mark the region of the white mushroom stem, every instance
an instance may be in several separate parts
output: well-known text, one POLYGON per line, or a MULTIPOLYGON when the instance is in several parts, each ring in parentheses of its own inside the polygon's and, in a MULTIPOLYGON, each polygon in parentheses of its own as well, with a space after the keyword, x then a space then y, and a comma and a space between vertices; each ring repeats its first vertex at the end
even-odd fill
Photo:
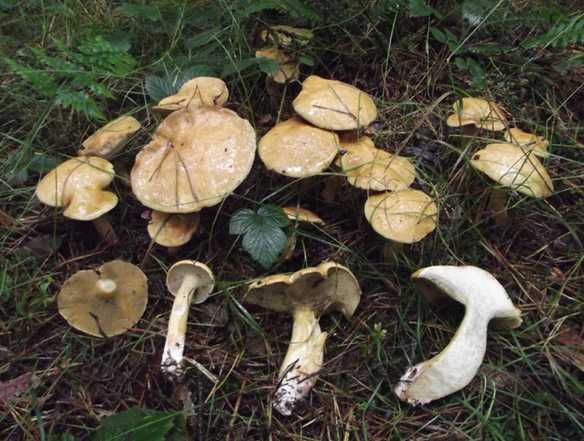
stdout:
POLYGON ((176 295, 169 320, 167 336, 162 358, 161 368, 164 373, 179 378, 183 375, 184 371, 182 364, 185 342, 186 331, 190 304, 196 288, 200 282, 200 278, 195 274, 186 274, 182 283, 176 295))
POLYGON ((521 322, 518 310, 514 307, 505 290, 490 273, 475 267, 458 267, 438 266, 419 270, 412 277, 420 290, 430 301, 440 299, 441 295, 432 290, 437 289, 466 306, 465 317, 449 345, 438 355, 409 369, 401 378, 395 390, 396 395, 401 399, 413 405, 425 404, 460 390, 472 381, 482 362, 486 349, 487 327, 491 319, 498 318, 500 326, 517 327, 521 322))
POLYGON ((310 308, 306 307, 293 312, 293 327, 290 345, 283 361, 279 376, 279 382, 273 397, 273 407, 284 415, 290 415, 295 407, 297 402, 303 400, 311 390, 316 382, 318 373, 322 367, 324 356, 324 344, 328 333, 321 331, 316 315, 310 308))
POLYGON ((113 245, 118 242, 118 238, 106 214, 103 214, 97 218, 92 221, 96 229, 109 245, 113 245))

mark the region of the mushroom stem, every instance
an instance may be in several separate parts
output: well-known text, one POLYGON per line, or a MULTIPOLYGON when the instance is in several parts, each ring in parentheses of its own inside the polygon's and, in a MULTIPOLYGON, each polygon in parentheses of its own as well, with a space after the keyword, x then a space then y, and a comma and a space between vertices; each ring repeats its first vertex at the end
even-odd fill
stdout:
POLYGON ((161 367, 162 371, 171 376, 179 378, 183 375, 184 371, 182 365, 189 308, 192 298, 200 279, 196 274, 186 274, 184 279, 176 295, 169 320, 167 336, 162 358, 161 367))
POLYGON ((284 415, 290 415, 295 407, 297 402, 303 400, 308 394, 316 382, 318 373, 322 366, 324 357, 324 344, 328 333, 321 331, 317 318, 313 310, 309 308, 303 308, 295 311, 293 315, 293 327, 290 345, 283 361, 279 376, 279 382, 273 397, 273 407, 284 415))
POLYGON ((104 239, 109 245, 113 245, 118 242, 118 238, 106 214, 100 216, 92 221, 96 229, 104 239))
POLYGON ((397 265, 398 257, 402 250, 404 244, 387 239, 384 244, 383 249, 383 255, 386 263, 390 265, 397 265))
POLYGON ((503 190, 496 188, 492 188, 489 203, 489 207, 493 214, 493 219, 497 225, 502 225, 508 217, 507 206, 506 208, 507 198, 507 193, 503 190))

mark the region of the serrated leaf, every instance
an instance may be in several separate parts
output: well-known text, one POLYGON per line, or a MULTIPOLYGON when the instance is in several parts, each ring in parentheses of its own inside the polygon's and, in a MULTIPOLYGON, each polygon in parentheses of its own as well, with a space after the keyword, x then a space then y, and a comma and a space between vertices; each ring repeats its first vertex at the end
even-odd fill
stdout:
POLYGON ((150 21, 155 22, 159 21, 161 17, 157 10, 153 6, 133 4, 124 3, 119 8, 120 11, 126 15, 131 16, 143 16, 149 19, 150 21))
POLYGON ((235 73, 240 72, 252 66, 257 64, 259 59, 257 58, 249 58, 245 59, 239 60, 235 62, 231 62, 225 66, 222 72, 220 78, 224 78, 235 73))
POLYGON ((137 407, 133 407, 127 410, 111 416, 104 419, 96 434, 94 441, 165 441, 166 434, 171 430, 174 425, 173 420, 174 416, 164 412, 158 412, 148 409, 142 409, 137 407))
POLYGON ((254 221, 256 214, 253 210, 245 208, 236 211, 231 217, 229 225, 229 234, 245 234, 248 229, 250 224, 254 221))
POLYGON ((429 16, 433 14, 438 18, 442 18, 442 15, 435 9, 433 7, 426 4, 425 0, 410 0, 410 17, 424 17, 429 16))
POLYGON ((176 93, 178 89, 168 78, 161 78, 153 75, 149 75, 145 77, 145 87, 147 91, 150 98, 157 102, 161 101, 164 98, 172 95, 176 93))
POLYGON ((429 30, 433 37, 438 41, 443 44, 447 43, 447 38, 445 33, 438 29, 434 27, 430 27, 429 30))
POLYGON ((277 71, 280 67, 280 63, 277 61, 271 58, 265 57, 258 57, 257 60, 258 67, 259 67, 261 71, 265 73, 272 74, 277 71))
POLYGON ((216 73, 213 68, 207 65, 195 65, 197 66, 192 66, 187 69, 178 76, 175 84, 178 90, 184 83, 194 78, 203 76, 208 77, 215 77, 216 73))
POLYGON ((280 228, 265 224, 254 223, 253 227, 249 228, 242 241, 243 246, 257 262, 265 268, 269 268, 275 261, 284 248, 286 241, 286 235, 280 228))
POLYGON ((38 173, 43 173, 51 170, 57 167, 61 162, 58 158, 54 157, 44 154, 36 154, 26 159, 25 168, 28 170, 38 173))
POLYGON ((466 69, 469 67, 467 61, 462 58, 459 57, 455 59, 455 62, 458 68, 461 69, 466 69))
POLYGON ((262 205, 258 210, 257 215, 262 218, 262 221, 268 225, 276 227, 285 227, 291 224, 290 220, 282 208, 276 206, 270 205, 262 205))
POLYGON ((205 45, 212 41, 214 41, 221 32, 220 27, 216 26, 208 30, 200 33, 186 42, 186 48, 191 49, 197 48, 205 45))

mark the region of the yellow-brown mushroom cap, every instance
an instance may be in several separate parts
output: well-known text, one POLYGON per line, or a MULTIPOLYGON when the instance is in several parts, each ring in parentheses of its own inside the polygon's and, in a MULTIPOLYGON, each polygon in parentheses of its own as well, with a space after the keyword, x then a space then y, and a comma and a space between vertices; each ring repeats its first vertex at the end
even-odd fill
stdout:
POLYGON ((547 172, 537 157, 529 151, 517 146, 506 144, 490 144, 474 153, 470 162, 474 168, 486 174, 492 179, 501 185, 506 186, 521 193, 538 198, 545 198, 553 193, 553 184, 547 172))
POLYGON ((147 228, 150 236, 155 242, 163 246, 170 247, 178 247, 188 242, 192 237, 199 225, 200 221, 200 212, 186 213, 165 213, 153 209, 151 219, 147 228))
POLYGON ((281 208, 286 214, 290 220, 295 221, 302 223, 325 225, 325 222, 317 215, 313 212, 305 208, 294 206, 287 206, 281 208))
POLYGON ((97 337, 101 337, 100 328, 108 336, 113 336, 123 332, 135 325, 145 311, 148 298, 147 279, 139 268, 129 263, 116 260, 103 264, 98 271, 86 270, 80 271, 75 274, 64 283, 58 297, 59 312, 68 322, 74 328, 97 337))
POLYGON ((152 141, 138 153, 131 175, 132 189, 142 204, 153 209, 170 213, 182 213, 198 211, 205 207, 216 205, 235 190, 248 175, 254 160, 256 148, 256 134, 250 123, 229 109, 214 106, 188 108, 172 113, 162 122, 153 136, 152 141))
POLYGON ((502 111, 497 104, 483 99, 471 97, 465 97, 453 104, 454 113, 447 118, 447 125, 454 127, 462 126, 472 124, 479 128, 484 128, 489 130, 498 131, 506 129, 507 125, 507 120, 502 111))
POLYGON ((225 83, 220 79, 212 77, 198 77, 188 81, 182 85, 177 93, 161 100, 157 106, 153 107, 153 111, 166 116, 175 111, 183 109, 187 107, 210 106, 221 106, 227 101, 229 92, 225 83))
POLYGON ((518 128, 512 128, 504 133, 504 139, 508 142, 516 144, 527 150, 532 150, 533 153, 541 157, 545 157, 549 156, 548 150, 549 142, 548 140, 540 136, 525 132, 518 128))
POLYGON ((293 313, 294 309, 310 307, 317 317, 324 313, 332 311, 340 311, 348 317, 352 316, 359 303, 361 292, 357 280, 348 268, 333 262, 326 262, 316 267, 306 268, 289 275, 275 275, 266 277, 251 284, 244 298, 244 302, 256 305, 275 311, 293 313))
POLYGON ((123 116, 112 121, 101 128, 82 143, 84 149, 78 151, 78 155, 92 155, 107 158, 117 151, 130 139, 133 134, 141 128, 141 124, 134 118, 130 116, 123 116))
POLYGON ((303 118, 318 127, 330 130, 351 130, 367 126, 376 119, 378 111, 371 96, 355 87, 336 80, 329 80, 313 75, 304 80, 302 90, 293 103, 294 110, 303 118))
POLYGON ((289 56, 286 52, 274 47, 257 50, 255 54, 256 58, 269 58, 277 61, 281 66, 273 73, 268 74, 269 77, 273 79, 276 83, 285 84, 286 82, 297 78, 300 72, 298 62, 289 60, 289 56))
POLYGON ((436 228, 437 214, 437 207, 432 198, 420 191, 410 189, 393 192, 377 194, 368 198, 364 206, 365 217, 377 233, 386 238, 398 243, 413 243, 419 241, 436 228))
POLYGON ((114 178, 113 165, 103 158, 97 157, 80 156, 66 161, 48 173, 39 183, 36 190, 36 195, 40 201, 50 206, 61 207, 67 207, 63 213, 67 217, 79 220, 94 220, 115 207, 119 198, 113 193, 103 190, 114 178))
POLYGON ((358 188, 377 191, 389 190, 394 191, 407 188, 411 185, 415 177, 415 168, 407 159, 376 148, 372 140, 365 136, 360 136, 358 140, 345 141, 341 138, 340 145, 344 154, 339 158, 340 165, 350 184, 358 188))
POLYGON ((316 127, 300 118, 296 117, 280 123, 263 136, 259 142, 258 149, 259 156, 267 168, 285 176, 300 178, 318 173, 326 169, 334 159, 338 151, 338 137, 335 133, 316 127))

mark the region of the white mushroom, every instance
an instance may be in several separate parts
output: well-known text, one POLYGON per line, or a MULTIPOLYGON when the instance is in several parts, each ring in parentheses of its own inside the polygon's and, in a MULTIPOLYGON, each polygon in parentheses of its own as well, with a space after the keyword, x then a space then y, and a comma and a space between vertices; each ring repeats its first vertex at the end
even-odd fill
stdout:
POLYGON ((473 266, 456 267, 452 266, 435 266, 418 270, 412 276, 413 283, 428 301, 435 304, 443 303, 449 297, 465 305, 466 309, 464 318, 449 345, 440 353, 433 358, 411 368, 401 377, 395 390, 396 395, 402 400, 414 405, 426 404, 460 390, 471 382, 479 368, 486 352, 487 327, 490 321, 496 328, 515 328, 521 324, 520 310, 515 308, 502 285, 488 272, 473 266))
POLYGON ((187 260, 176 262, 169 270, 167 276, 167 286, 170 292, 176 296, 172 309, 169 321, 167 336, 161 363, 161 370, 168 375, 178 379, 184 374, 182 364, 189 307, 192 302, 196 304, 204 302, 213 290, 214 277, 210 269, 205 265, 199 262, 187 260))

